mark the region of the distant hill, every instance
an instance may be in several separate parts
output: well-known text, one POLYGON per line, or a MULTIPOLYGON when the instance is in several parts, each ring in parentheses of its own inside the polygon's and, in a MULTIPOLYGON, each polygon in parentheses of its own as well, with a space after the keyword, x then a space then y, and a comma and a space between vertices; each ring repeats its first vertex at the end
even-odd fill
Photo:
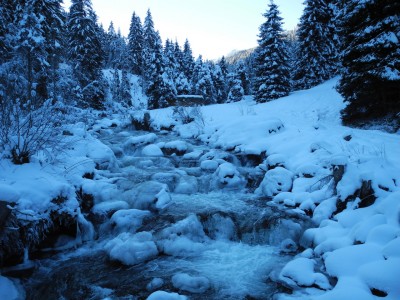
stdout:
POLYGON ((226 62, 231 65, 236 64, 238 61, 247 59, 251 54, 253 54, 256 48, 252 48, 250 49, 235 51, 232 52, 225 57, 226 62))

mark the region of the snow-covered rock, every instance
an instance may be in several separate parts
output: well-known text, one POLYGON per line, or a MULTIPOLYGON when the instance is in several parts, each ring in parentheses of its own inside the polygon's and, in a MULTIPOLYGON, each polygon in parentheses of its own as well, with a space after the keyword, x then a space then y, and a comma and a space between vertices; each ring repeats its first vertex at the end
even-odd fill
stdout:
POLYGON ((145 146, 142 150, 142 154, 143 156, 154 157, 160 157, 164 156, 163 152, 162 151, 158 146, 154 144, 152 144, 145 146))
POLYGON ((153 181, 148 181, 138 185, 133 189, 124 193, 123 196, 124 200, 129 204, 131 208, 134 208, 142 210, 147 210, 162 209, 168 206, 171 200, 169 193, 168 185, 153 181))
POLYGON ((135 209, 122 209, 115 212, 112 216, 110 220, 111 225, 115 232, 126 232, 135 233, 142 225, 143 219, 151 215, 150 211, 146 211, 135 209))
POLYGON ((148 232, 141 232, 134 234, 125 232, 118 235, 118 236, 106 243, 104 248, 110 257, 110 259, 119 261, 123 264, 128 265, 133 265, 141 263, 151 259, 157 256, 158 252, 156 244, 154 243, 152 234, 148 232))
POLYGON ((165 229, 161 233, 161 239, 157 243, 164 253, 175 256, 182 256, 182 257, 198 255, 198 253, 204 250, 204 243, 208 241, 209 239, 204 232, 202 225, 195 214, 190 216, 180 221, 165 229))
POLYGON ((146 299, 149 300, 184 300, 188 299, 186 296, 180 295, 176 293, 171 293, 163 291, 157 291, 153 293, 146 299))
POLYGON ((320 273, 315 273, 314 270, 315 261, 311 259, 303 257, 299 257, 287 263, 280 273, 278 278, 287 285, 292 288, 305 287, 310 287, 315 285, 322 289, 326 290, 331 288, 328 280, 326 276, 320 273))
POLYGON ((189 274, 183 273, 176 273, 172 278, 172 283, 174 287, 184 291, 187 291, 193 293, 203 293, 210 288, 210 284, 209 280, 205 277, 201 276, 190 276, 189 274))
POLYGON ((277 167, 271 170, 270 170, 265 174, 264 178, 256 192, 262 194, 262 195, 271 197, 277 195, 278 193, 290 191, 292 187, 294 174, 290 171, 281 167, 277 167))
POLYGON ((244 187, 245 183, 246 183, 243 177, 239 172, 236 167, 232 164, 227 162, 220 164, 218 168, 216 170, 213 175, 213 179, 215 184, 217 188, 226 188, 224 187, 231 189, 240 188, 244 187))

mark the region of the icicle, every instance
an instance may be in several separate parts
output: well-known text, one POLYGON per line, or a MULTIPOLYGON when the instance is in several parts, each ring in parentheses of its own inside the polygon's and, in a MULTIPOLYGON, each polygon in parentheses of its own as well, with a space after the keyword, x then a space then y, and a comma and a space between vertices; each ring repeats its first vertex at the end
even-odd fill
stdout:
POLYGON ((23 263, 21 264, 25 265, 30 263, 29 256, 29 248, 27 247, 24 248, 24 252, 23 263))
POLYGON ((77 229, 76 242, 77 244, 81 244, 82 242, 89 241, 94 239, 95 233, 94 228, 91 222, 87 221, 84 216, 80 213, 78 214, 77 223, 77 229))

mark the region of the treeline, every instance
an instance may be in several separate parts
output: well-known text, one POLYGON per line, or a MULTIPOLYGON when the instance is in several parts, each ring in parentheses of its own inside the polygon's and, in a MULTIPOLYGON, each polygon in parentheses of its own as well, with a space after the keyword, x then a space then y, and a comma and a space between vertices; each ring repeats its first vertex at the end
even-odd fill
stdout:
POLYGON ((61 101, 85 108, 103 109, 105 101, 106 82, 102 69, 113 69, 114 78, 110 87, 114 100, 126 106, 132 106, 128 73, 138 75, 148 99, 148 109, 167 107, 172 104, 177 95, 193 94, 202 95, 207 103, 220 103, 241 100, 245 94, 254 94, 257 102, 261 103, 284 96, 295 90, 309 88, 337 75, 341 75, 338 89, 348 104, 342 115, 344 121, 349 122, 392 114, 399 111, 399 88, 400 84, 399 49, 399 3, 391 0, 345 1, 307 0, 297 31, 283 32, 282 22, 277 5, 271 2, 265 14, 266 22, 260 26, 259 45, 252 55, 228 65, 224 57, 217 62, 203 60, 201 56, 195 59, 188 39, 183 45, 168 39, 163 44, 159 33, 155 28, 151 13, 148 11, 143 23, 137 15, 133 13, 128 37, 123 37, 111 23, 107 31, 99 25, 90 0, 73 0, 68 13, 63 10, 61 0, 1 0, 0 8, 0 105, 28 103, 37 107, 50 99, 53 103, 61 101))
POLYGON ((336 75, 341 76, 337 89, 345 99, 347 106, 342 112, 342 119, 345 124, 367 122, 377 118, 399 119, 400 99, 400 2, 388 0, 373 0, 365 1, 351 0, 345 1, 307 0, 296 34, 291 36, 282 31, 282 22, 277 5, 272 2, 264 15, 267 21, 260 26, 259 45, 251 59, 255 62, 254 94, 257 102, 264 102, 288 95, 290 91, 313 87, 336 75))

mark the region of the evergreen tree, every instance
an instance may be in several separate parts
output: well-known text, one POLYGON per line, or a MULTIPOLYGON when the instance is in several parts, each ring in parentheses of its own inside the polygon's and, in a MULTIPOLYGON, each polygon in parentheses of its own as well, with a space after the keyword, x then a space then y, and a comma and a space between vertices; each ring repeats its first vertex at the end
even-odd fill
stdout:
POLYGON ((177 95, 189 95, 191 92, 191 86, 188 80, 184 74, 183 72, 180 72, 178 76, 175 80, 175 84, 177 95))
POLYGON ((241 82, 241 86, 245 95, 249 95, 250 93, 250 83, 245 65, 243 61, 241 61, 243 60, 239 61, 236 67, 236 73, 238 78, 241 82))
POLYGON ((237 102, 243 100, 244 94, 244 90, 242 86, 242 81, 238 78, 236 79, 234 79, 228 95, 228 99, 227 102, 237 102))
POLYGON ((69 58, 73 66, 75 76, 80 85, 79 89, 76 93, 83 107, 89 106, 98 109, 102 109, 104 100, 103 81, 102 72, 103 54, 101 50, 101 41, 99 35, 99 29, 96 23, 96 17, 90 0, 72 0, 67 26, 68 34, 69 58))
POLYGON ((257 64, 256 70, 255 89, 255 100, 260 103, 288 95, 290 90, 290 73, 288 63, 288 56, 284 40, 284 36, 282 28, 282 19, 279 15, 278 6, 271 1, 269 9, 264 15, 267 20, 261 25, 258 43, 259 43, 256 60, 257 64))
POLYGON ((190 44, 188 40, 186 39, 184 44, 182 56, 182 65, 183 71, 185 75, 188 79, 189 81, 193 81, 192 75, 193 75, 194 64, 194 60, 190 44))
POLYGON ((18 91, 22 93, 26 92, 23 98, 23 102, 28 101, 38 107, 48 98, 47 83, 49 59, 46 49, 46 40, 44 19, 39 8, 39 0, 28 0, 24 5, 18 4, 16 10, 16 26, 17 32, 14 34, 12 43, 13 45, 14 56, 13 60, 18 62, 24 71, 21 75, 25 78, 27 85, 25 90, 18 91))
POLYGON ((144 43, 143 30, 140 18, 134 12, 132 16, 129 32, 128 39, 128 52, 130 68, 132 74, 138 75, 142 75, 143 61, 142 54, 143 56, 143 45, 144 43))
POLYGON ((342 53, 342 60, 343 68, 338 90, 348 104, 342 113, 343 123, 349 123, 367 120, 371 118, 381 117, 397 113, 400 109, 400 18, 400 5, 399 1, 383 0, 360 1, 350 0, 343 4, 339 18, 341 22, 340 29, 341 40, 343 48, 342 53))
POLYGON ((220 66, 223 76, 226 78, 228 74, 228 69, 226 61, 225 56, 222 56, 222 57, 218 63, 219 67, 220 66))
POLYGON ((144 66, 143 73, 144 82, 146 93, 148 97, 148 109, 154 109, 168 106, 170 102, 174 100, 176 96, 176 91, 173 79, 168 74, 165 69, 165 58, 163 54, 163 49, 161 39, 159 33, 154 30, 154 25, 150 10, 148 10, 144 23, 144 51, 143 62, 144 66))
POLYGON ((295 68, 294 81, 296 89, 307 89, 319 84, 332 77, 336 74, 338 57, 334 40, 335 36, 335 29, 332 23, 334 15, 331 7, 326 0, 305 0, 306 5, 302 16, 297 33, 298 35, 297 63, 295 68))
POLYGON ((216 103, 214 85, 212 77, 209 63, 202 63, 201 56, 196 62, 195 72, 194 78, 196 81, 194 85, 195 89, 195 94, 202 95, 204 99, 207 104, 216 103))
POLYGON ((217 103, 221 103, 225 102, 227 98, 227 94, 226 92, 227 88, 226 83, 226 79, 222 72, 221 68, 220 67, 218 63, 217 65, 215 65, 212 71, 212 77, 214 86, 216 101, 217 103))
POLYGON ((122 103, 124 106, 128 107, 132 106, 131 86, 130 83, 128 76, 128 73, 125 67, 122 69, 121 78, 121 88, 120 95, 122 103))

